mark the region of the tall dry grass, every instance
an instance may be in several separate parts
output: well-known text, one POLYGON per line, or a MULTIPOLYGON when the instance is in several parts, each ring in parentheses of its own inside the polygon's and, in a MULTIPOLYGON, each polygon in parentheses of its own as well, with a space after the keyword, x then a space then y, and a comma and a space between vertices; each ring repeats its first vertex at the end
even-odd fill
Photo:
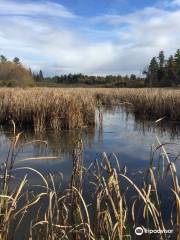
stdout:
POLYGON ((132 112, 137 116, 142 117, 140 118, 157 119, 163 117, 167 119, 178 121, 180 120, 180 90, 170 89, 158 89, 152 88, 144 89, 146 88, 140 89, 123 88, 119 89, 102 89, 92 90, 96 97, 96 98, 101 104, 110 106, 119 104, 123 104, 128 110, 132 112))
POLYGON ((141 118, 155 119, 163 117, 172 120, 179 121, 180 117, 180 111, 178 110, 180 106, 180 90, 160 89, 130 89, 126 88, 122 89, 104 89, 100 88, 96 89, 75 88, 73 89, 64 88, 60 89, 50 88, 13 89, 8 89, 0 89, 0 123, 2 124, 7 123, 9 119, 14 119, 19 127, 27 126, 37 132, 43 132, 50 128, 58 131, 62 129, 80 128, 91 125, 94 125, 95 121, 95 111, 97 106, 105 105, 110 106, 123 105, 127 110, 132 112, 137 116, 141 118))
POLYGON ((73 89, 64 88, 60 89, 50 88, 13 89, 12 89, 0 89, 0 123, 2 124, 7 123, 9 119, 14 119, 19 127, 27 126, 37 132, 42 132, 50 128, 58 131, 62 129, 80 128, 91 125, 94 125, 95 119, 95 111, 97 106, 105 105, 110 106, 123 105, 127 110, 132 112, 137 116, 141 118, 155 119, 163 117, 172 120, 179 121, 180 117, 180 113, 179 109, 180 105, 180 90, 160 89, 130 89, 126 88, 120 89, 104 89, 100 88, 96 89, 75 88, 73 89))
MULTIPOLYGON (((0 240, 5 240, 12 239, 16 236, 21 236, 22 232, 26 232, 26 239, 34 239, 38 240, 43 239, 51 240, 62 239, 107 239, 111 240, 120 239, 136 239, 134 232, 135 227, 140 225, 145 229, 166 230, 166 223, 163 214, 161 194, 159 188, 159 184, 152 163, 146 173, 146 178, 142 179, 143 183, 142 187, 138 186, 127 174, 126 168, 122 168, 119 160, 114 154, 113 156, 117 165, 112 165, 110 160, 105 153, 101 154, 97 160, 86 169, 83 164, 83 141, 79 139, 73 153, 73 166, 71 179, 68 186, 63 190, 59 189, 51 173, 48 179, 44 177, 41 173, 32 168, 24 167, 13 169, 13 164, 19 150, 18 141, 21 136, 14 128, 14 134, 7 159, 4 166, 1 170, 0 201, 0 240), (35 186, 30 186, 27 175, 24 176, 15 187, 11 188, 12 180, 14 176, 13 172, 23 170, 30 171, 37 175, 42 183, 35 186), (133 202, 129 201, 127 194, 129 188, 134 188, 133 202), (89 189, 88 193, 89 205, 84 195, 84 188, 89 189), (28 213, 31 213, 29 222, 25 220, 28 213)), ((172 213, 169 217, 170 227, 174 232, 170 234, 161 232, 157 235, 153 235, 153 239, 179 239, 180 215, 180 189, 175 164, 171 160, 163 145, 157 137, 158 146, 153 151, 161 150, 167 167, 165 171, 172 180, 172 184, 168 186, 172 193, 171 205, 172 213)), ((143 239, 151 239, 150 233, 143 234, 143 239)), ((62 181, 60 176, 58 183, 62 181)))
POLYGON ((39 88, 33 89, 0 89, 0 120, 1 124, 7 123, 9 119, 13 119, 19 127, 28 127, 34 129, 35 132, 42 132, 50 128, 58 131, 62 129, 82 128, 88 125, 93 125, 95 120, 94 99, 91 94, 85 92, 70 90, 67 91, 61 90, 44 88, 40 89, 39 88))

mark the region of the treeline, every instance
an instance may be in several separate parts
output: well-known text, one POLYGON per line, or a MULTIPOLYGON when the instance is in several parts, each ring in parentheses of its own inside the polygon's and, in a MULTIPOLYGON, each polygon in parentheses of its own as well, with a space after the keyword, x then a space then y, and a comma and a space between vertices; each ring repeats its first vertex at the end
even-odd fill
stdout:
POLYGON ((73 85, 84 85, 106 87, 161 87, 180 86, 180 49, 178 49, 173 56, 172 54, 168 59, 165 58, 164 51, 160 51, 158 57, 153 57, 151 60, 149 65, 143 73, 146 78, 138 77, 134 74, 124 76, 118 75, 96 76, 91 76, 80 74, 67 74, 58 76, 48 77, 44 77, 42 70, 37 73, 32 73, 30 69, 25 68, 20 61, 18 57, 16 57, 12 60, 8 60, 4 55, 0 55, 0 86, 16 87, 17 86, 23 87, 28 86, 52 86, 73 85))
POLYGON ((180 49, 178 49, 174 55, 172 55, 167 59, 165 59, 164 51, 160 51, 158 57, 154 57, 152 58, 148 67, 144 72, 146 76, 145 83, 146 86, 155 87, 161 87, 176 86, 180 85, 180 49))
POLYGON ((35 82, 32 74, 30 68, 29 70, 24 67, 21 63, 18 57, 16 57, 12 60, 8 60, 4 55, 0 55, 0 86, 14 87, 19 86, 19 87, 34 86, 35 84, 35 82))
MULTIPOLYGON (((139 77, 136 77, 136 75, 132 74, 130 77, 126 75, 126 76, 117 75, 97 76, 92 76, 84 75, 80 73, 81 74, 72 74, 57 76, 45 78, 44 79, 43 81, 52 82, 52 83, 61 84, 77 84, 96 85, 115 86, 124 87, 132 85, 137 85, 141 83, 142 84, 143 79, 139 77)), ((38 79, 40 78, 39 76, 38 79)))

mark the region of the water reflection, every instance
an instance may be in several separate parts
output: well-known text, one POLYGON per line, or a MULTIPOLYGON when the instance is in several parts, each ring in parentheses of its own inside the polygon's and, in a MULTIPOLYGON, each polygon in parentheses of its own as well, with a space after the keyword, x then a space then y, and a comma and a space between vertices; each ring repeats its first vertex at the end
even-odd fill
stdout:
MULTIPOLYGON (((114 107, 114 109, 106 108, 97 109, 96 116, 96 126, 88 129, 69 131, 63 131, 57 135, 52 131, 47 131, 46 133, 36 137, 31 131, 24 131, 19 141, 19 146, 24 145, 24 146, 18 154, 15 164, 17 166, 29 166, 35 168, 43 173, 47 174, 50 172, 54 174, 62 171, 66 179, 69 179, 72 168, 72 153, 78 139, 82 139, 84 146, 84 161, 86 166, 90 165, 92 161, 96 158, 97 153, 101 152, 105 152, 108 154, 114 153, 118 154, 120 163, 123 166, 127 166, 129 172, 134 176, 136 172, 141 171, 149 166, 151 148, 152 144, 157 144, 156 136, 158 136, 162 143, 177 143, 166 146, 168 152, 171 153, 173 158, 179 154, 179 141, 180 127, 178 123, 172 123, 164 121, 156 123, 151 121, 145 121, 135 118, 135 116, 125 111, 123 107, 114 107), (57 156, 57 159, 49 160, 46 158, 39 160, 20 161, 25 158, 32 157, 38 157, 42 156, 57 156), (47 146, 39 142, 25 146, 24 143, 31 142, 36 139, 38 139, 49 142, 47 146)), ((0 142, 1 152, 0 161, 3 162, 6 158, 12 135, 12 132, 7 129, 2 128, 0 134, 0 142)), ((159 159, 159 152, 156 152, 155 158, 159 159)), ((176 162, 177 166, 179 165, 178 160, 176 162)))
MULTIPOLYGON (((19 139, 19 145, 21 145, 33 142, 35 140, 40 140, 39 142, 35 142, 32 149, 31 149, 33 156, 38 156, 47 152, 46 150, 48 149, 48 152, 53 154, 54 155, 64 154, 68 154, 71 153, 78 139, 82 139, 84 140, 84 144, 91 148, 94 138, 95 134, 95 129, 93 128, 88 128, 90 129, 78 130, 74 130, 64 131, 57 133, 53 131, 48 131, 43 134, 39 135, 35 135, 32 131, 28 130, 24 131, 19 139), (47 142, 47 146, 40 142, 47 142)), ((9 130, 11 129, 1 129, 0 136, 0 146, 8 145, 13 135, 13 133, 9 130)))
MULTIPOLYGON (((18 147, 23 146, 16 159, 15 164, 15 168, 26 167, 31 167, 41 172, 46 177, 50 173, 54 175, 55 185, 61 184, 61 173, 63 173, 63 184, 67 184, 70 179, 72 171, 72 166, 73 150, 76 145, 78 139, 82 139, 84 147, 83 156, 85 166, 87 167, 96 159, 100 164, 101 158, 101 153, 106 152, 108 156, 112 161, 113 166, 117 166, 116 159, 112 153, 115 153, 118 159, 118 164, 122 171, 127 171, 127 175, 140 187, 146 175, 146 170, 152 162, 153 167, 157 169, 155 173, 158 180, 157 184, 161 186, 160 188, 163 193, 161 197, 165 199, 163 206, 165 215, 169 215, 171 205, 170 200, 172 193, 168 192, 167 186, 170 182, 167 171, 167 163, 159 150, 155 151, 157 144, 156 135, 162 143, 172 143, 166 145, 167 152, 174 161, 176 165, 178 176, 180 167, 178 156, 179 152, 180 135, 180 127, 178 123, 171 123, 164 121, 157 123, 150 121, 142 121, 126 111, 122 108, 103 108, 96 111, 96 126, 92 128, 80 130, 66 131, 56 134, 52 131, 47 131, 44 135, 36 136, 30 131, 24 131, 19 140, 18 147), (46 144, 38 142, 28 145, 24 143, 31 142, 36 139, 38 139, 49 142, 46 144), (44 157, 44 159, 36 160, 22 160, 29 157, 44 157), (46 156, 57 156, 57 159, 48 160, 46 156), (149 161, 153 153, 153 162, 149 161)), ((2 163, 6 158, 11 140, 12 136, 12 132, 8 129, 2 128, 0 132, 0 162, 2 163)), ((26 174, 28 174, 29 185, 40 185, 42 180, 38 175, 27 169, 13 171, 16 182, 12 181, 12 189, 19 180, 26 174)), ((85 178, 84 186, 85 186, 84 194, 87 201, 90 193, 89 182, 89 176, 85 178)), ((127 194, 127 199, 132 202, 132 188, 127 194)), ((24 239, 21 230, 17 239, 24 239)))
MULTIPOLYGON (((134 126, 134 131, 138 132, 140 134, 146 135, 149 133, 151 133, 159 135, 159 136, 168 135, 168 137, 171 141, 176 140, 174 141, 178 140, 180 133, 180 121, 167 121, 165 117, 161 120, 157 122, 150 119, 144 119, 131 113, 128 109, 122 106, 121 107, 117 106, 112 106, 114 107, 104 107, 100 110, 98 110, 98 115, 102 115, 101 119, 105 118, 105 121, 99 121, 99 125, 100 129, 103 129, 103 124, 107 125, 106 119, 108 119, 108 115, 111 116, 115 116, 119 115, 119 119, 118 120, 118 116, 116 119, 119 123, 119 120, 125 124, 126 128, 130 123, 134 126)), ((115 121, 115 118, 114 121, 111 125, 114 129, 113 125, 115 121)))

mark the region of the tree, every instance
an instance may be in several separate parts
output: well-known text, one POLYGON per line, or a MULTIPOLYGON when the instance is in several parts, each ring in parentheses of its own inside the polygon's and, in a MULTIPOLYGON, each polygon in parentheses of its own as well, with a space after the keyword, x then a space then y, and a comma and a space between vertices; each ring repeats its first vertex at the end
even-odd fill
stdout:
POLYGON ((136 79, 136 75, 135 74, 131 74, 130 79, 131 80, 135 81, 136 79))
POLYGON ((153 57, 151 60, 148 71, 148 82, 150 86, 152 86, 157 85, 158 81, 158 63, 156 59, 156 57, 153 57))
POLYGON ((40 73, 34 74, 33 73, 34 80, 37 82, 43 81, 44 79, 43 73, 41 69, 39 72, 40 73))
POLYGON ((180 64, 180 49, 178 49, 175 54, 175 55, 174 59, 177 64, 180 64))
POLYGON ((41 69, 39 72, 39 81, 43 81, 44 79, 43 73, 41 69))
POLYGON ((159 60, 159 68, 162 69, 163 69, 165 64, 165 60, 164 51, 160 51, 159 54, 158 58, 159 60))
POLYGON ((160 51, 159 53, 158 60, 159 58, 159 62, 158 77, 158 82, 162 84, 165 79, 165 60, 164 51, 160 51))
POLYGON ((3 86, 9 86, 14 87, 18 86, 20 87, 33 86, 34 84, 33 78, 32 75, 28 69, 26 69, 23 65, 19 64, 14 64, 14 62, 12 61, 4 61, 4 59, 5 58, 1 58, 1 60, 3 59, 3 61, 0 62, 0 85, 3 86))
POLYGON ((177 84, 180 84, 180 49, 178 49, 175 54, 174 58, 175 66, 175 70, 176 80, 177 84))
POLYGON ((174 59, 172 55, 168 58, 167 63, 165 67, 165 76, 164 85, 167 86, 171 86, 175 84, 176 82, 176 78, 174 72, 174 59))
POLYGON ((18 65, 19 63, 20 65, 20 59, 17 57, 16 56, 13 60, 14 63, 18 65))
POLYGON ((4 64, 5 63, 7 62, 7 58, 3 55, 0 55, 0 62, 4 64))

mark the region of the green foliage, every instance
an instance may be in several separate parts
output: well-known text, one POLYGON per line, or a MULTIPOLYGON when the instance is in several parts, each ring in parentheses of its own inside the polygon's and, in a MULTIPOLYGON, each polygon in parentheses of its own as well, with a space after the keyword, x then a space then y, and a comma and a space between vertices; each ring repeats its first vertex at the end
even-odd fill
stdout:
POLYGON ((36 82, 40 82, 44 80, 44 78, 42 70, 40 70, 39 73, 35 74, 33 74, 33 77, 36 82))
POLYGON ((90 76, 79 73, 80 74, 71 74, 58 76, 50 77, 44 79, 44 82, 48 83, 65 84, 75 84, 93 86, 93 85, 103 87, 101 86, 108 87, 125 87, 134 86, 141 87, 144 82, 143 78, 137 77, 136 75, 132 74, 130 77, 126 75, 126 76, 117 75, 97 76, 90 76))
POLYGON ((135 74, 131 74, 130 79, 130 80, 134 80, 135 82, 136 78, 136 75, 135 74))
POLYGON ((180 49, 178 49, 173 57, 172 54, 168 59, 168 60, 165 59, 164 52, 162 51, 160 51, 158 58, 154 57, 152 59, 147 70, 147 71, 142 72, 146 75, 146 81, 145 81, 147 86, 153 86, 157 87, 159 86, 163 87, 170 86, 175 86, 180 85, 180 49))
POLYGON ((149 68, 149 82, 151 86, 153 83, 157 83, 158 81, 158 63, 155 57, 153 57, 150 63, 149 68))
POLYGON ((20 64, 20 59, 17 57, 16 56, 13 60, 14 63, 16 64, 20 64))
POLYGON ((76 74, 67 74, 58 76, 48 77, 44 77, 42 70, 37 73, 32 73, 31 69, 27 70, 21 63, 19 58, 15 57, 12 61, 8 61, 5 56, 1 55, 0 58, 0 86, 17 87, 15 86, 23 87, 36 85, 39 86, 60 86, 60 84, 67 85, 87 86, 108 87, 144 87, 144 78, 138 77, 134 74, 124 76, 118 75, 96 76, 91 76, 80 74, 82 73, 76 74))
POLYGON ((0 63, 2 63, 2 64, 7 62, 7 58, 3 55, 0 55, 0 63))

